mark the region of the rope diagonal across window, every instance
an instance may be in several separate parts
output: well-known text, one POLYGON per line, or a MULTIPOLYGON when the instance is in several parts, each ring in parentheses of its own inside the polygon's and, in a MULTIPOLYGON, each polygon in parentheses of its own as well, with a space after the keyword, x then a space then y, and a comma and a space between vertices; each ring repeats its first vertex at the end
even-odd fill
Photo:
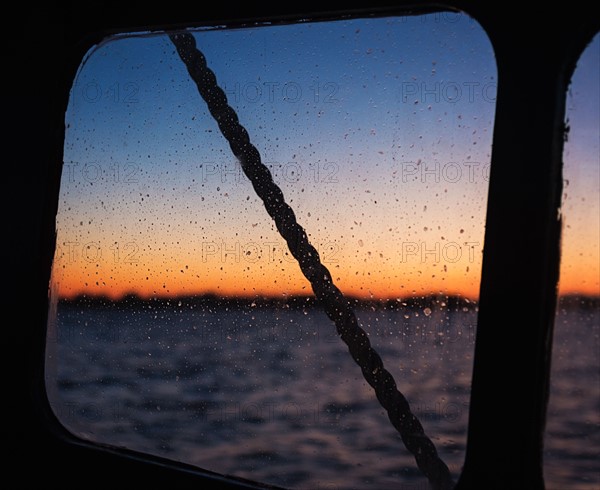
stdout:
POLYGON ((304 229, 297 221, 294 211, 286 202, 280 188, 276 185, 268 168, 263 164, 258 149, 251 143, 247 130, 240 124, 234 109, 229 105, 224 91, 218 86, 214 72, 208 67, 204 55, 197 49, 195 39, 191 33, 176 33, 169 36, 203 99, 242 168, 288 246, 291 253, 298 262, 302 272, 310 283, 316 297, 323 306, 328 317, 335 323, 338 334, 347 346, 352 357, 361 369, 365 379, 374 390, 380 403, 384 407, 393 426, 397 429, 406 448, 414 455, 417 465, 427 478, 433 490, 448 490, 454 487, 449 470, 439 456, 433 443, 425 433, 422 424, 411 411, 408 401, 398 389, 395 380, 383 365, 382 359, 372 346, 366 333, 359 325, 355 313, 347 299, 333 282, 330 272, 321 262, 318 252, 310 242, 304 229))

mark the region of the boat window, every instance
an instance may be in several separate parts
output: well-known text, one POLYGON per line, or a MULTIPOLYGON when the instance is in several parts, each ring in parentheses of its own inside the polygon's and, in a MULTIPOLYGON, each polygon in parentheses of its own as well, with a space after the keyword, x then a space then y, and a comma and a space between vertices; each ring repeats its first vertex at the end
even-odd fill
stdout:
MULTIPOLYGON (((220 111, 210 112, 169 33, 138 33, 110 37, 87 52, 73 83, 65 119, 64 161, 56 225, 57 239, 50 286, 51 309, 48 321, 46 383, 51 406, 61 423, 77 438, 188 463, 214 472, 290 488, 424 488, 427 483, 323 307, 218 125, 220 111)), ((461 13, 439 12, 424 15, 377 17, 188 30, 250 139, 336 285, 352 307, 359 322, 456 482, 464 461, 497 82, 495 58, 488 37, 476 21, 461 13)))
POLYGON ((600 469, 598 457, 600 450, 600 141, 600 35, 596 35, 579 59, 568 90, 566 112, 567 138, 564 149, 563 188, 561 215, 563 222, 558 306, 555 319, 550 392, 545 438, 544 469, 546 488, 553 490, 568 488, 575 490, 591 490, 600 487, 600 469))

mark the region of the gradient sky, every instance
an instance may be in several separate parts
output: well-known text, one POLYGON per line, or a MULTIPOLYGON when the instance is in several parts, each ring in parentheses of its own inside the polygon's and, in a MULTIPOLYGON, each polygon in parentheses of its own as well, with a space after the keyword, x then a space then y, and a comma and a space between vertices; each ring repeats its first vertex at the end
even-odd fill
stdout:
MULTIPOLYGON (((478 296, 496 87, 496 69, 492 47, 477 22, 451 13, 407 18, 369 19, 230 30, 196 30, 197 44, 278 183, 342 292, 365 297, 401 297, 437 292, 478 296)), ((74 82, 66 118, 67 127, 57 227, 57 247, 51 288, 63 297, 87 292, 117 297, 129 291, 145 296, 206 293, 255 295, 310 293, 310 289, 228 147, 166 35, 115 37, 90 50, 74 82)), ((572 241, 565 240, 565 257, 569 257, 571 272, 562 272, 561 289, 568 290, 585 283, 598 291, 598 243, 588 223, 598 216, 598 92, 594 109, 570 99, 572 131, 566 156, 586 170, 582 189, 571 180, 569 192, 587 196, 583 206, 578 198, 564 206, 572 241)), ((582 75, 577 90, 585 94, 598 85, 597 60, 595 70, 582 75)))
POLYGON ((562 215, 563 219, 562 255, 559 286, 559 293, 583 293, 600 295, 600 35, 596 35, 579 60, 573 76, 567 98, 567 117, 570 128, 569 139, 565 144, 563 177, 565 182, 564 186, 562 215))

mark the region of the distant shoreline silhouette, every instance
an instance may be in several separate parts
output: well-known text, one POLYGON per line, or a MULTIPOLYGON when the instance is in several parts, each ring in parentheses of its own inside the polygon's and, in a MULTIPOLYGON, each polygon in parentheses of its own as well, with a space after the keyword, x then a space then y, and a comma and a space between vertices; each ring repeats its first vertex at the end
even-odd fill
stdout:
MULTIPOLYGON (((159 296, 144 298, 132 292, 117 299, 102 295, 94 295, 82 294, 69 298, 59 298, 58 305, 64 307, 107 308, 123 309, 148 307, 162 309, 178 308, 187 309, 208 309, 216 311, 227 309, 265 308, 308 309, 320 308, 317 300, 313 295, 267 296, 220 296, 216 294, 183 295, 179 296, 159 296)), ((355 308, 360 309, 393 310, 429 308, 433 309, 464 310, 478 310, 478 301, 458 295, 429 294, 431 295, 411 296, 403 298, 372 298, 368 299, 348 296, 347 298, 355 308)), ((558 304, 559 308, 578 308, 589 309, 600 308, 600 296, 594 296, 571 294, 559 296, 558 304)))

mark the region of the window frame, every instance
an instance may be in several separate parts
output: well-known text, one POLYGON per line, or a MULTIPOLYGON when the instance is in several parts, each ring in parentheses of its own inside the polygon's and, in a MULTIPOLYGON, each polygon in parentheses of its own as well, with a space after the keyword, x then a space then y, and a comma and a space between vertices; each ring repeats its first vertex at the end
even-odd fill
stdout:
MULTIPOLYGON (((41 35, 22 40, 22 57, 37 51, 36 63, 23 71, 25 96, 38 118, 32 130, 37 144, 29 150, 26 160, 40 171, 23 181, 33 186, 31 211, 17 217, 33 224, 16 242, 18 257, 29 257, 29 280, 21 285, 35 305, 24 311, 25 327, 8 339, 16 348, 7 357, 23 375, 8 380, 13 397, 7 409, 13 427, 5 429, 22 479, 31 478, 27 471, 32 459, 43 468, 49 482, 77 485, 79 476, 71 474, 72 467, 94 475, 94 480, 108 484, 117 476, 126 479, 134 476, 139 484, 168 484, 177 488, 210 483, 213 488, 272 488, 263 484, 227 477, 187 465, 125 449, 117 449, 80 440, 67 431, 55 417, 46 397, 44 375, 48 288, 55 243, 54 219, 57 211, 65 130, 64 117, 75 72, 89 48, 112 33, 217 24, 240 25, 251 23, 253 19, 286 22, 308 18, 317 20, 349 16, 425 13, 440 9, 462 10, 472 16, 487 33, 496 55, 498 83, 476 343, 465 464, 456 489, 544 489, 542 455, 560 255, 560 222, 557 218, 562 198, 562 162, 566 90, 578 58, 600 27, 592 12, 574 1, 541 15, 538 9, 528 8, 509 14, 510 28, 498 20, 505 7, 501 2, 458 1, 444 4, 400 0, 393 3, 378 1, 356 10, 340 12, 334 4, 326 2, 316 7, 292 3, 272 11, 268 7, 245 6, 233 15, 226 5, 214 7, 209 14, 200 8, 171 5, 161 8, 138 3, 125 7, 106 2, 95 4, 96 12, 82 11, 70 4, 59 11, 60 22, 51 23, 42 7, 24 18, 23 27, 34 26, 41 35), (516 277, 527 292, 528 309, 520 316, 511 315, 511 296, 516 294, 516 277), (44 59, 39 38, 55 54, 44 59), (40 73, 48 74, 40 91, 40 73)), ((16 176, 28 176, 27 168, 15 169, 16 176)))

